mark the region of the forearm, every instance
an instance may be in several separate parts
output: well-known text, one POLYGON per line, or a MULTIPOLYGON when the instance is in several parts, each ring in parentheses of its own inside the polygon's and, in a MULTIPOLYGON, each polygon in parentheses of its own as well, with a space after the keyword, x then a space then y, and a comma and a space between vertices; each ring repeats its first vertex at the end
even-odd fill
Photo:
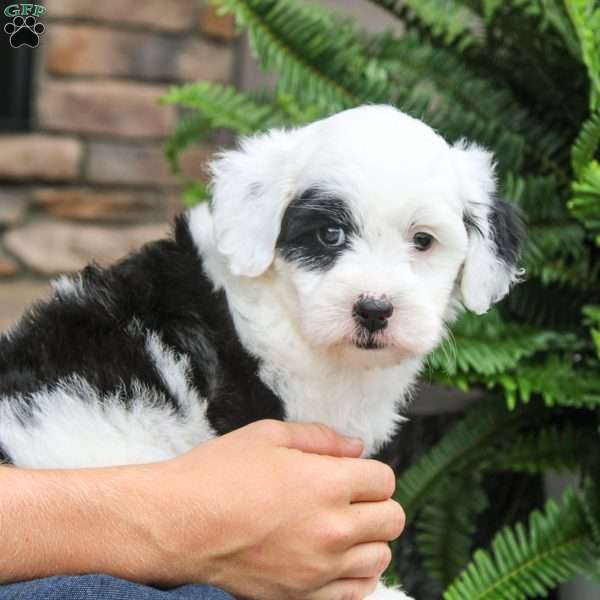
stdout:
POLYGON ((101 572, 138 581, 146 581, 152 578, 154 550, 156 543, 152 536, 151 519, 147 510, 148 499, 143 492, 146 473, 143 467, 125 467, 105 469, 61 470, 27 470, 0 466, 0 583, 64 574, 75 574, 101 572))

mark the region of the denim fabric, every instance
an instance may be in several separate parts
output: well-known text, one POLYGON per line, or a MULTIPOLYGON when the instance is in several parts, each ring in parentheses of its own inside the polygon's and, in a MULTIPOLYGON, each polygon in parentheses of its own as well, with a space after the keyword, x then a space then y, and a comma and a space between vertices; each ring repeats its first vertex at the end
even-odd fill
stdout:
POLYGON ((105 575, 86 575, 84 576, 56 577, 0 586, 0 600, 233 600, 231 596, 220 590, 203 585, 188 585, 168 590, 160 590, 126 581, 105 575))

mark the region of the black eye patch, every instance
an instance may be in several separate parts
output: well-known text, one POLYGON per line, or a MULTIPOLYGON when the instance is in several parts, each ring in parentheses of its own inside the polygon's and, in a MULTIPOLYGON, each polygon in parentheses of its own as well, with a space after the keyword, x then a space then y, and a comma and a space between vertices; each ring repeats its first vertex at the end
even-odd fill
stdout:
POLYGON ((276 245, 280 255, 286 260, 300 264, 307 269, 324 270, 331 267, 339 256, 350 246, 352 237, 358 235, 359 228, 346 202, 322 189, 316 188, 310 188, 292 202, 287 208, 283 216, 280 233, 276 245), (331 246, 322 243, 323 236, 318 233, 326 230, 340 228, 345 232, 344 243, 339 245, 331 246))

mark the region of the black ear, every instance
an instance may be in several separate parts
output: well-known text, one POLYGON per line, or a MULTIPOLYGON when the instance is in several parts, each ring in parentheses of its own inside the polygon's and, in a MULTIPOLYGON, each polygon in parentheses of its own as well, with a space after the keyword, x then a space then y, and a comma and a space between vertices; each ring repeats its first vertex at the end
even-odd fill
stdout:
POLYGON ((513 268, 517 268, 523 244, 526 238, 526 222, 524 213, 518 207, 503 200, 496 198, 493 203, 488 217, 490 224, 492 237, 495 244, 497 256, 507 265, 513 268))
POLYGON ((524 237, 525 230, 523 217, 517 207, 497 198, 493 158, 491 154, 477 145, 460 142, 451 148, 455 159, 460 194, 463 202, 463 218, 468 238, 468 246, 459 284, 458 300, 468 309, 478 314, 482 314, 507 294, 512 284, 518 281, 522 272, 518 266, 520 247, 524 237))

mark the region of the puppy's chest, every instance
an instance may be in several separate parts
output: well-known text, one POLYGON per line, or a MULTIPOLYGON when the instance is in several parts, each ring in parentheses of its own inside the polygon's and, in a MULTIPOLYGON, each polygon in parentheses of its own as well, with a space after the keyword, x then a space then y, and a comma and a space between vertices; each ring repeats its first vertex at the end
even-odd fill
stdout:
POLYGON ((262 365, 259 371, 259 376, 266 386, 278 396, 283 406, 286 420, 302 422, 317 422, 327 425, 341 434, 360 438, 365 445, 364 455, 370 455, 377 451, 380 446, 391 438, 400 420, 398 410, 403 399, 404 390, 398 372, 363 374, 354 374, 350 372, 322 375, 304 376, 271 366, 262 365))

